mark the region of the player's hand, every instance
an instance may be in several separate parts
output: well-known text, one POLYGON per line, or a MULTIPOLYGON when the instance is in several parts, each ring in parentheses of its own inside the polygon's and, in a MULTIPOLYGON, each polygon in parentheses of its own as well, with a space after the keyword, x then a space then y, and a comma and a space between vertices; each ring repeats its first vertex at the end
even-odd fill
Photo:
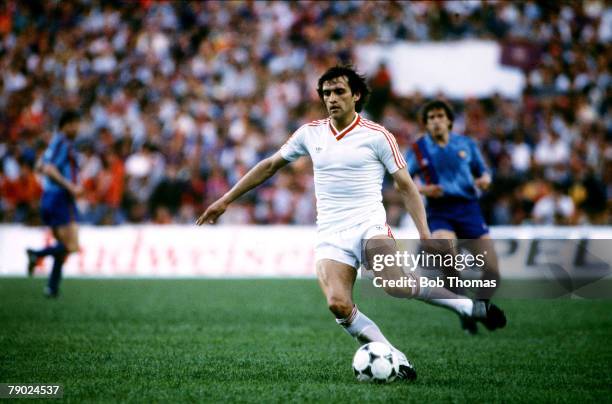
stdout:
POLYGON ((433 198, 437 198, 442 196, 443 194, 443 190, 441 186, 436 184, 430 184, 432 185, 427 185, 423 186, 420 188, 420 192, 427 197, 433 198))
POLYGON ((72 195, 74 198, 78 198, 84 195, 85 190, 84 189, 81 185, 77 184, 71 184, 71 185, 68 190, 72 195))
POLYGON ((489 175, 485 174, 475 180, 475 185, 479 188, 483 190, 487 190, 489 187, 491 183, 491 179, 489 175))
POLYGON ((218 200, 208 207, 202 215, 197 219, 196 224, 200 226, 206 223, 210 224, 214 224, 217 220, 225 211, 227 207, 227 203, 223 202, 222 200, 218 200))

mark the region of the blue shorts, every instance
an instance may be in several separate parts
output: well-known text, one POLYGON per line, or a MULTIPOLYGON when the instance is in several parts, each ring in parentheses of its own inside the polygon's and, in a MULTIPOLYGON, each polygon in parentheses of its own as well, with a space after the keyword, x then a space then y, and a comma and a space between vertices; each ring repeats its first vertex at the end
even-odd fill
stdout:
POLYGON ((456 234, 458 239, 476 239, 490 232, 486 224, 477 200, 473 200, 453 198, 441 198, 434 201, 429 197, 427 205, 427 218, 431 233, 437 230, 448 230, 452 231, 456 234))
POLYGON ((48 227, 56 227, 63 226, 78 220, 78 211, 73 197, 66 192, 44 192, 41 199, 41 208, 40 206, 42 220, 48 227))

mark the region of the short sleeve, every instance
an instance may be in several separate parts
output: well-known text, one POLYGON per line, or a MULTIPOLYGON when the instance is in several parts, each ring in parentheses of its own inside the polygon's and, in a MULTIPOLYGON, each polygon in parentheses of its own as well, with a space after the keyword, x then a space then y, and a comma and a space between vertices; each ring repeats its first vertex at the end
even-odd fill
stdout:
POLYGON ((61 147, 62 143, 59 136, 53 136, 53 137, 47 148, 43 154, 42 159, 43 163, 48 164, 56 164, 56 160, 57 160, 61 151, 61 147))
POLYGON ((305 143, 306 125, 304 125, 294 132, 292 136, 287 140, 280 150, 281 155, 286 161, 292 162, 296 160, 300 157, 308 154, 305 143))
POLYGON ((470 167, 473 174, 477 177, 479 177, 488 171, 487 167, 484 161, 484 159, 478 147, 477 143, 473 140, 469 139, 471 151, 471 155, 472 157, 470 163, 470 167))
POLYGON ((399 170, 406 167, 406 162, 403 157, 398 146, 394 136, 390 132, 386 131, 381 132, 381 136, 378 136, 378 142, 376 143, 378 156, 388 172, 392 174, 399 170))

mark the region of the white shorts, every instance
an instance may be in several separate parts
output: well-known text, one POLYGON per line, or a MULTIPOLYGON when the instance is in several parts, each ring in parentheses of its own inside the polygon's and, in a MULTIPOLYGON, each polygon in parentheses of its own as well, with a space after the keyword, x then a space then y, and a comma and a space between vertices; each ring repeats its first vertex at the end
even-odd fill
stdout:
POLYGON ((385 235, 394 238, 390 228, 386 223, 379 220, 370 220, 341 231, 317 234, 317 243, 315 249, 315 260, 330 259, 344 263, 358 269, 362 260, 362 241, 367 240, 378 235, 385 235))

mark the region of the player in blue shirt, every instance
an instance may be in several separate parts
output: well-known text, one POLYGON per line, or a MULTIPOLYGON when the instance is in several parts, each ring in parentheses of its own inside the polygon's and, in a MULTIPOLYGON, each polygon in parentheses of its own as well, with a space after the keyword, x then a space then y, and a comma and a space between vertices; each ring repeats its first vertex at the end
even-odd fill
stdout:
POLYGON ((43 184, 43 191, 40 208, 43 222, 50 227, 56 240, 56 244, 39 250, 27 249, 28 263, 28 275, 32 275, 38 259, 51 255, 54 259, 52 270, 45 291, 45 295, 52 298, 58 295, 64 261, 70 253, 75 252, 79 250, 77 221, 78 215, 75 198, 82 194, 83 190, 77 181, 78 170, 74 145, 74 140, 78 133, 80 122, 80 117, 76 111, 69 110, 64 112, 60 118, 58 130, 53 137, 41 160, 37 165, 37 169, 44 175, 43 184))
MULTIPOLYGON (((489 232, 481 211, 478 201, 481 190, 486 190, 491 182, 491 177, 475 141, 466 136, 451 132, 454 118, 454 113, 448 104, 440 100, 434 100, 424 106, 421 113, 421 119, 427 130, 427 134, 416 141, 406 154, 407 166, 411 176, 418 176, 422 182, 417 186, 426 199, 426 210, 428 223, 433 238, 451 240, 461 239, 480 240, 476 242, 463 243, 474 255, 486 251, 486 261, 483 273, 483 279, 499 281, 497 258, 489 232)), ((462 327, 472 335, 477 332, 476 323, 462 317, 462 327)), ((493 295, 495 288, 478 290, 478 296, 487 301, 493 295)))

